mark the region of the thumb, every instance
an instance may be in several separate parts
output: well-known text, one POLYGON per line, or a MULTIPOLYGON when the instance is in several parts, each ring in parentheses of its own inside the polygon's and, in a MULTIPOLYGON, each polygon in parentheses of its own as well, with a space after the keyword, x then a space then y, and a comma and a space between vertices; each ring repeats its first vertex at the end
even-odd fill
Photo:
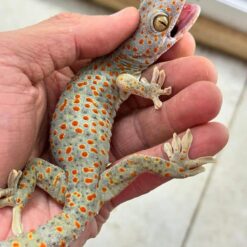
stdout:
POLYGON ((131 7, 109 16, 89 16, 72 13, 62 13, 47 20, 33 26, 16 31, 4 33, 0 34, 0 44, 4 43, 3 47, 8 48, 12 52, 13 56, 22 56, 13 61, 21 60, 19 64, 14 64, 19 67, 24 66, 23 64, 27 63, 32 65, 30 70, 25 68, 22 69, 34 80, 39 80, 49 75, 56 69, 60 69, 69 66, 79 59, 89 58, 93 58, 107 54, 116 48, 134 32, 137 27, 139 18, 138 12, 135 8, 131 7), (42 72, 39 78, 33 78, 34 74, 32 68, 37 72, 37 64, 42 72))

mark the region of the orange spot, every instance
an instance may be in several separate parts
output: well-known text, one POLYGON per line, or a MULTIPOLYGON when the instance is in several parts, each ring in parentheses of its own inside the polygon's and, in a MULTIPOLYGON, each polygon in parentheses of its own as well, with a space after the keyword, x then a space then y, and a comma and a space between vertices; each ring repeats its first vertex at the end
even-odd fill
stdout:
POLYGON ((79 82, 81 83, 77 83, 78 87, 82 87, 87 85, 87 82, 79 82))
POLYGON ((98 75, 97 75, 94 77, 98 80, 101 80, 101 77, 98 75))
POLYGON ((102 134, 101 139, 102 141, 106 141, 105 135, 104 137, 102 134))
POLYGON ((68 161, 71 162, 75 159, 71 156, 69 158, 68 156, 68 161))
POLYGON ((83 119, 87 121, 88 119, 89 121, 89 117, 87 116, 83 116, 83 119))
POLYGON ((99 123, 102 127, 103 126, 106 124, 104 122, 100 120, 99 123))
POLYGON ((83 181, 85 181, 85 183, 90 184, 94 181, 93 180, 92 178, 87 178, 83 181))
POLYGON ((47 172, 45 173, 50 173, 51 172, 51 168, 49 167, 48 168, 47 167, 45 171, 47 172))
POLYGON ((83 157, 87 157, 88 155, 88 153, 87 152, 83 152, 82 155, 83 157))
POLYGON ((108 104, 104 103, 103 106, 105 110, 106 108, 106 111, 109 107, 108 104))
POLYGON ((143 45, 144 44, 144 40, 142 38, 139 42, 139 44, 143 45))
POLYGON ((72 87, 71 83, 70 85, 69 83, 66 88, 68 90, 70 90, 72 87))
POLYGON ((78 171, 76 170, 72 170, 72 174, 74 175, 78 174, 78 171))
POLYGON ((43 180, 44 178, 44 176, 41 172, 38 176, 39 181, 40 180, 43 180))
POLYGON ((119 170, 119 172, 125 172, 126 170, 122 167, 120 167, 119 170))
POLYGON ((80 111, 80 108, 77 106, 76 106, 72 108, 74 109, 72 110, 76 111, 80 111))
POLYGON ((97 149, 93 148, 91 148, 91 152, 93 152, 97 154, 98 153, 97 149))
POLYGON ((87 143, 91 145, 95 143, 94 142, 93 140, 88 140, 87 143))
POLYGON ((138 175, 136 174, 138 173, 135 172, 131 173, 132 178, 133 177, 136 177, 138 175))
POLYGON ((63 231, 63 227, 59 226, 57 226, 56 229, 57 232, 62 232, 63 231))
POLYGON ((88 194, 87 198, 89 201, 93 201, 96 197, 96 194, 94 193, 89 195, 88 194))
POLYGON ((98 114, 98 110, 96 109, 91 110, 96 114, 98 114))
POLYGON ((106 186, 105 188, 104 186, 102 189, 102 193, 103 191, 105 193, 107 190, 106 186))
POLYGON ((91 132, 96 134, 97 133, 96 129, 91 129, 91 132))
POLYGON ((95 169, 86 167, 84 168, 83 169, 83 170, 85 173, 94 172, 94 170, 95 169))
POLYGON ((85 104, 86 109, 87 108, 90 108, 90 104, 85 104))
POLYGON ((81 128, 77 128, 75 131, 79 134, 83 133, 83 130, 81 128))
POLYGON ((96 87, 94 86, 89 87, 93 90, 96 90, 96 87))
POLYGON ((74 102, 75 104, 79 104, 80 103, 80 99, 76 98, 78 99, 75 99, 74 102))
POLYGON ((170 173, 166 173, 165 176, 166 177, 170 177, 172 175, 170 173))
POLYGON ((63 156, 62 158, 61 156, 58 160, 60 161, 58 162, 63 162, 64 160, 63 156))
POLYGON ((61 140, 64 139, 65 135, 64 133, 63 133, 59 135, 59 139, 61 140))
POLYGON ((67 128, 66 124, 63 124, 59 127, 64 130, 67 128))
POLYGON ((60 247, 66 247, 66 242, 63 240, 61 240, 59 246, 60 247))
POLYGON ((71 153, 72 149, 73 148, 69 147, 66 149, 66 154, 67 154, 71 153))
POLYGON ((77 221, 74 222, 74 223, 77 228, 80 228, 81 226, 81 224, 77 221))
POLYGON ((95 91, 92 93, 96 96, 99 96, 99 93, 96 91, 95 91))
POLYGON ((88 128, 90 126, 87 124, 82 125, 86 128, 88 128))
POLYGON ((85 144, 84 146, 83 144, 78 147, 81 149, 85 149, 85 144))
POLYGON ((66 187, 64 185, 61 189, 61 193, 64 194, 66 190, 66 187))
POLYGON ((33 234, 34 233, 30 232, 28 234, 28 239, 32 240, 31 239, 33 238, 33 234))
POLYGON ((54 130, 53 135, 57 136, 56 135, 59 133, 55 130, 54 130))
POLYGON ((107 113, 105 109, 103 109, 102 112, 105 116, 107 113))
POLYGON ((21 244, 20 243, 15 241, 15 242, 12 243, 12 247, 21 247, 21 244))
POLYGON ((87 211, 85 207, 81 206, 83 207, 80 207, 80 211, 83 213, 85 213, 87 211))
POLYGON ((103 86, 108 87, 109 87, 109 84, 106 80, 103 84, 103 86))
POLYGON ((184 168, 180 168, 179 171, 181 173, 185 171, 185 169, 184 168))
POLYGON ((78 121, 73 121, 72 124, 74 126, 78 126, 78 121))
POLYGON ((99 163, 95 162, 97 163, 94 163, 94 167, 97 168, 99 167, 99 163))
POLYGON ((41 247, 47 247, 47 245, 43 242, 38 246, 41 247))
POLYGON ((76 183, 78 183, 78 178, 73 178, 73 182, 76 183))

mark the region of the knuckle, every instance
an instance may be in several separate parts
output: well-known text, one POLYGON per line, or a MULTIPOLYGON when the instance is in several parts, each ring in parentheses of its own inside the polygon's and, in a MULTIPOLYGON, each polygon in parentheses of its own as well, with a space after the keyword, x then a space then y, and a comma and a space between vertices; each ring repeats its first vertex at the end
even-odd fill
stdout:
POLYGON ((51 20, 56 21, 78 21, 79 18, 80 20, 81 16, 81 15, 76 13, 68 12, 62 12, 58 14, 51 18, 51 20))

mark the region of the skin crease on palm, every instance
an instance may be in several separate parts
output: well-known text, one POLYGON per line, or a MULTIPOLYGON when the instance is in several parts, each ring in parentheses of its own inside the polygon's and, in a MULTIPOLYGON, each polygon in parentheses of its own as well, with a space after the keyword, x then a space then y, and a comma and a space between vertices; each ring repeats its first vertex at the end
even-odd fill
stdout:
MULTIPOLYGON (((32 157, 44 157, 49 159, 48 133, 51 114, 64 87, 78 69, 93 58, 109 53, 134 32, 138 24, 138 11, 132 7, 111 16, 86 16, 64 13, 33 26, 21 30, 0 33, 0 70, 1 74, 0 87, 0 158, 0 188, 5 186, 9 172, 13 169, 23 169, 28 159, 32 157)), ((228 138, 227 129, 219 123, 209 122, 217 115, 220 109, 222 100, 220 92, 216 85, 217 77, 213 64, 205 58, 193 56, 195 48, 194 38, 187 33, 173 48, 160 58, 159 67, 165 70, 167 75, 166 86, 173 86, 173 94, 166 101, 160 111, 154 111, 151 101, 133 96, 123 104, 117 116, 113 131, 111 157, 112 163, 132 153, 137 152, 154 156, 164 157, 162 150, 162 143, 169 141, 174 131, 182 135, 186 129, 191 128, 194 138, 190 154, 192 158, 217 154, 226 145, 228 138)), ((96 236, 113 208, 127 200, 144 194, 167 181, 151 174, 143 174, 130 186, 119 195, 104 206, 99 214, 88 226, 73 246, 81 246, 88 238, 96 236)), ((42 224, 59 212, 63 209, 44 192, 37 189, 23 212, 23 222, 25 231, 33 229, 42 224)), ((1 226, 0 233, 0 240, 6 239, 11 233, 11 221, 12 213, 11 208, 0 209, 1 226)), ((149 79, 152 69, 144 72, 149 79)))

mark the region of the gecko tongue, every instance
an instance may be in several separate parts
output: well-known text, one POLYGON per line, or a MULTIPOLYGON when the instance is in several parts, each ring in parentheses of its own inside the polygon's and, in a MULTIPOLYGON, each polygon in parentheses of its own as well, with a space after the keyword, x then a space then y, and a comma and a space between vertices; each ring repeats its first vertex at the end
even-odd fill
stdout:
POLYGON ((177 23, 173 29, 171 33, 171 36, 177 38, 178 38, 191 28, 199 16, 201 10, 199 6, 195 4, 185 4, 178 20, 177 23))

